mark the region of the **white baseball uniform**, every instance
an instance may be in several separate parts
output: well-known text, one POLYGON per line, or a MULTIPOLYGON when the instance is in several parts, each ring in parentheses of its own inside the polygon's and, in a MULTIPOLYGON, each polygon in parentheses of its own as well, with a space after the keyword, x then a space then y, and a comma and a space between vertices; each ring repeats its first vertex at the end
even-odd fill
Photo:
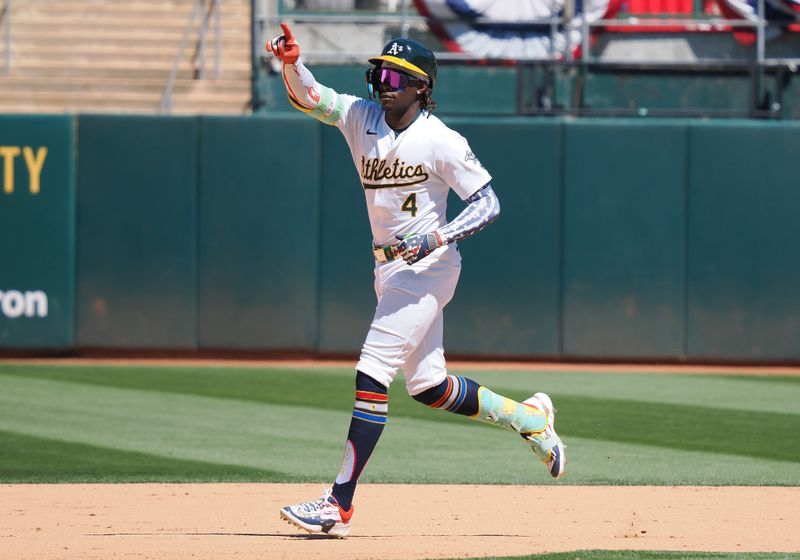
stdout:
MULTIPOLYGON (((445 226, 448 190, 452 188, 464 201, 490 183, 491 177, 471 151, 466 139, 429 113, 423 111, 412 124, 402 131, 396 132, 386 124, 383 111, 377 103, 354 96, 340 94, 316 83, 308 70, 301 63, 284 66, 284 78, 292 101, 297 108, 339 128, 347 141, 365 193, 374 247, 397 244, 397 236, 416 233, 426 233, 445 226)), ((401 369, 404 374, 408 392, 414 395, 441 383, 446 377, 443 343, 443 309, 453 296, 460 272, 461 262, 456 243, 439 248, 411 266, 399 259, 375 264, 375 290, 379 301, 356 368, 387 387, 401 369)), ((493 194, 491 207, 486 212, 500 212, 493 194)))

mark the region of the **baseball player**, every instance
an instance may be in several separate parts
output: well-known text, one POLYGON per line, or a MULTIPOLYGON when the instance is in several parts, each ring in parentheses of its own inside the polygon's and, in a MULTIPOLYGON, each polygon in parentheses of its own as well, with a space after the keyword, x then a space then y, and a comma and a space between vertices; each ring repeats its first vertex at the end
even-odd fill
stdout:
POLYGON ((355 486, 385 426, 388 410, 387 388, 399 371, 403 372, 408 393, 423 404, 499 426, 520 434, 555 479, 565 474, 565 447, 554 429, 554 407, 548 395, 540 392, 522 403, 503 397, 470 379, 447 373, 443 348, 443 308, 453 298, 462 262, 455 242, 479 232, 499 216, 499 203, 491 185, 491 177, 470 149, 467 141, 431 113, 437 107, 431 96, 436 83, 437 63, 432 51, 410 39, 391 40, 378 56, 368 60, 373 66, 366 72, 367 99, 341 94, 318 83, 299 59, 300 48, 286 23, 281 25, 284 34, 267 44, 265 49, 282 60, 284 81, 291 105, 324 123, 338 128, 346 139, 364 191, 371 226, 377 307, 356 368, 355 403, 341 467, 333 487, 319 499, 281 508, 280 517, 309 532, 343 538, 350 534, 355 486), (452 222, 445 221, 448 189, 453 189, 466 203, 466 207, 452 222))

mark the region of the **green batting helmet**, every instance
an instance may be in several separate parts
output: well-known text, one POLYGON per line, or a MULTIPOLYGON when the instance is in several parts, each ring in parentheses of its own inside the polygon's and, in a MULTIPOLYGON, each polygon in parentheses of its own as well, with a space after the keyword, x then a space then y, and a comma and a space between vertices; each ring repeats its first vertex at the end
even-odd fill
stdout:
POLYGON ((420 43, 411 39, 403 38, 398 38, 392 40, 385 45, 380 56, 368 59, 371 64, 378 65, 383 61, 390 62, 398 66, 414 72, 429 77, 431 88, 436 80, 437 68, 437 63, 433 52, 420 43))

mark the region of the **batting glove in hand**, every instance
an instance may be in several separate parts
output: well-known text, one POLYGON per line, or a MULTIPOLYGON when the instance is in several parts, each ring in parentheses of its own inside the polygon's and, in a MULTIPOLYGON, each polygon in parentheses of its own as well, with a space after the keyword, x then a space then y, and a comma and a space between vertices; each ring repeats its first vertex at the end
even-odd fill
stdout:
POLYGON ((401 242, 394 246, 394 250, 395 254, 399 254, 405 261, 409 265, 413 264, 425 257, 435 250, 443 245, 441 238, 436 231, 425 234, 410 234, 406 236, 395 236, 401 242))
POLYGON ((300 55, 300 47, 295 41, 291 31, 287 24, 281 23, 283 34, 266 44, 266 51, 272 53, 279 58, 286 65, 295 64, 300 55))

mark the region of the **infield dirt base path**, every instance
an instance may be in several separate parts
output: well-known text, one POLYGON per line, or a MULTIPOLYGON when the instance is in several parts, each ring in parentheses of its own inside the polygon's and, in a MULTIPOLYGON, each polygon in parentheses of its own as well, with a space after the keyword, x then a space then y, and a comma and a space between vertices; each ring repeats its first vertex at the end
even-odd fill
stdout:
POLYGON ((568 486, 360 485, 351 538, 339 540, 311 536, 278 519, 279 507, 319 495, 320 485, 256 484, 187 484, 75 485, 0 485, 0 550, 4 559, 240 559, 314 559, 337 560, 446 558, 516 555, 586 549, 632 549, 749 552, 800 552, 800 487, 630 487, 568 486))

